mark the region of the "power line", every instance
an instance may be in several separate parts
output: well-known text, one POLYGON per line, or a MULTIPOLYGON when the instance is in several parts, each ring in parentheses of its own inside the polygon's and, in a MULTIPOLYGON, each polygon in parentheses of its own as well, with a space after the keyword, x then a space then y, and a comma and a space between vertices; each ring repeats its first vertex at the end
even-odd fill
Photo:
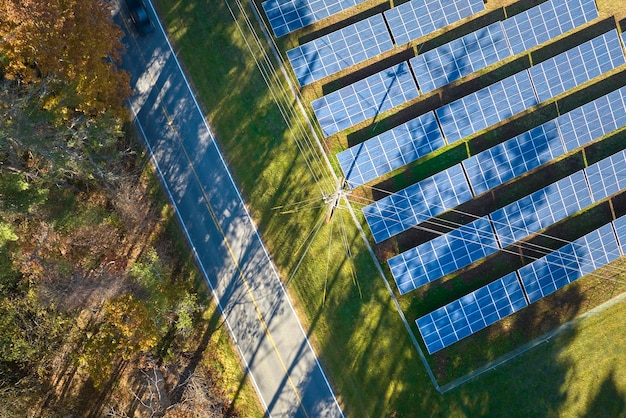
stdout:
MULTIPOLYGON (((264 68, 257 58, 247 38, 227 0, 225 0, 231 14, 240 32, 244 38, 246 45, 262 75, 274 99, 285 122, 291 131, 299 131, 304 141, 304 145, 298 138, 298 135, 294 135, 298 147, 306 163, 309 170, 314 177, 317 183, 320 179, 313 167, 317 162, 318 170, 321 163, 321 157, 315 152, 310 152, 314 147, 307 130, 302 128, 300 122, 295 129, 289 120, 289 116, 294 117, 298 121, 300 120, 298 115, 291 106, 283 106, 279 98, 286 101, 286 93, 280 81, 277 71, 268 55, 263 47, 262 43, 257 34, 250 19, 247 15, 240 0, 235 0, 250 32, 254 38, 255 42, 268 69, 264 68), (314 162, 311 162, 307 156, 306 149, 314 156, 314 162)), ((425 227, 424 224, 426 223, 447 228, 464 226, 462 224, 434 217, 423 223, 410 227, 439 235, 444 235, 444 232, 439 231, 425 227)), ((544 255, 557 251, 547 247, 528 242, 519 241, 513 244, 520 248, 532 250, 544 255)), ((534 236, 540 236, 562 242, 566 245, 573 242, 564 239, 537 232, 534 236)), ((484 217, 457 210, 453 208, 448 211, 454 212, 477 219, 484 217)), ((626 282, 611 278, 598 275, 593 272, 588 274, 621 283, 626 283, 626 282)), ((502 222, 493 221, 490 217, 490 222, 494 224, 500 224, 509 226, 513 228, 522 229, 502 222)), ((517 252, 496 246, 501 252, 507 252, 519 255, 517 252)), ((316 231, 315 236, 321 225, 319 221, 311 232, 316 231)), ((395 194, 387 191, 370 186, 364 186, 376 190, 382 191, 386 193, 395 194)), ((279 50, 274 40, 270 38, 270 41, 277 50, 279 50)), ((305 205, 293 211, 301 210, 309 207, 305 205)), ((542 257, 525 256, 531 259, 538 259, 542 257)), ((620 273, 626 271, 625 269, 616 269, 620 273)), ((309 118, 312 116, 305 111, 305 116, 309 118)), ((479 243, 479 242, 465 239, 463 239, 469 242, 479 243)), ((258 13, 259 13, 257 5, 252 2, 258 13)), ((302 97, 298 91, 297 94, 298 98, 302 97)), ((320 187, 323 196, 327 196, 330 194, 324 194, 320 187)), ((289 282, 293 277, 293 272, 288 281, 289 282)), ((366 200, 369 200, 364 197, 356 197, 366 200)), ((340 207, 337 201, 336 208, 340 207)), ((307 252, 310 245, 310 241, 307 247, 307 252)), ((317 208, 321 206, 314 206, 313 208, 317 208)), ((294 205, 298 205, 297 201, 294 205)))
MULTIPOLYGON (((512 246, 533 251, 542 255, 540 256, 524 255, 524 257, 533 260, 538 260, 549 254, 560 251, 559 250, 524 241, 518 241, 510 246, 502 248, 498 245, 494 246, 487 245, 488 248, 495 248, 501 252, 508 253, 519 256, 519 253, 508 248, 512 246)), ((425 224, 429 224, 446 228, 457 228, 466 225, 448 220, 439 219, 434 217, 410 228, 427 232, 440 236, 442 236, 450 232, 444 232, 427 227, 425 224)), ((566 245, 574 242, 570 241, 539 232, 535 232, 534 236, 540 236, 562 242, 566 245)), ((624 284, 626 284, 626 281, 600 275, 594 272, 588 274, 593 275, 600 278, 624 284)), ((488 215, 481 216, 452 209, 450 211, 456 212, 476 219, 482 218, 488 215)), ((458 237, 461 241, 482 245, 486 245, 481 242, 463 237, 458 237)), ((625 273, 626 269, 611 266, 610 270, 616 273, 625 273)), ((479 231, 476 231, 476 235, 480 237, 485 237, 485 235, 481 235, 479 231)), ((571 260, 579 262, 578 256, 571 260)), ((380 216, 381 218, 391 220, 391 218, 380 216)), ((499 223, 490 219, 490 222, 497 224, 499 223)), ((562 265, 555 263, 547 263, 549 264, 562 265)), ((590 264, 586 262, 584 265, 590 264)), ((567 260, 569 258, 563 257, 567 260)))
MULTIPOLYGON (((295 111, 292 105, 285 105, 282 103, 290 103, 289 96, 281 82, 279 75, 271 60, 265 51, 263 44, 257 34, 253 23, 248 16, 243 6, 239 0, 235 0, 248 29, 253 38, 262 58, 264 65, 258 59, 244 32, 227 0, 225 0, 227 6, 239 30, 243 37, 247 47, 255 62, 272 96, 278 107, 284 120, 293 136, 310 172, 313 176, 317 184, 320 182, 320 176, 324 180, 327 187, 332 187, 331 181, 317 152, 312 140, 309 135, 308 129, 302 126, 301 115, 295 111), (290 120, 296 120, 295 126, 290 120)), ((324 193, 320 187, 320 193, 324 193)))

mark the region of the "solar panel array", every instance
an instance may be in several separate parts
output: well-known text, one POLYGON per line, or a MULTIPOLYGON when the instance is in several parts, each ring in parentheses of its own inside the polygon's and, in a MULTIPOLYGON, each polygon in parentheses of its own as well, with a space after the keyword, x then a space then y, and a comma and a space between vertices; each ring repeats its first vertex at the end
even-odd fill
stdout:
POLYGON ((580 45, 543 62, 533 66, 528 70, 540 102, 545 101, 617 67, 625 62, 621 44, 616 30, 614 29, 580 45))
POLYGON ((340 153, 336 155, 347 182, 352 187, 356 187, 388 173, 425 155, 445 145, 442 134, 433 112, 429 112, 340 153))
POLYGON ((448 143, 452 143, 497 123, 513 115, 521 112, 537 104, 537 100, 527 71, 522 71, 473 93, 463 97, 447 105, 442 106, 436 110, 444 135, 448 143))
POLYGON ((550 121, 513 138, 464 160, 462 163, 465 169, 474 194, 478 195, 505 182, 545 163, 563 154, 565 150, 555 121, 550 121))
POLYGON ((594 0, 551 0, 505 20, 503 24, 506 35, 514 54, 518 54, 547 41, 598 17, 598 13, 594 0))
POLYGON ((620 89, 612 92, 561 116, 557 120, 561 134, 565 144, 566 151, 571 151, 593 140, 601 137, 609 133, 626 125, 626 86, 620 89))
MULTIPOLYGON (((439 148, 473 134, 626 63, 616 29, 546 61, 363 142, 337 155, 348 183, 352 188, 380 177, 439 148)), ((626 87, 504 142, 362 209, 377 243, 417 225, 480 194, 626 124, 626 87)), ((626 187, 626 154, 625 150, 472 222, 387 260, 400 292, 404 294, 465 267, 626 187)), ((618 241, 626 247, 626 217, 614 222, 616 238, 611 223, 494 282, 436 310, 416 321, 428 350, 432 354, 551 293, 620 256, 618 241)), ((511 56, 522 52, 598 17, 595 0, 551 0, 409 60, 423 94, 511 56)), ((407 62, 403 62, 314 101, 312 106, 326 137, 418 97, 419 93, 407 62)), ((376 15, 286 52, 301 86, 362 62, 394 47, 382 15, 376 15)), ((484 9, 483 0, 413 0, 384 12, 396 45, 404 44, 484 9)), ((279 2, 271 0, 262 3, 277 37, 354 5, 363 0, 279 2)))
POLYGON ((592 204, 590 192, 582 170, 571 175, 502 208, 490 213, 492 218, 500 244, 505 247, 565 218, 570 215, 592 204))
POLYGON ((414 0, 402 4, 384 12, 385 16, 392 32, 396 45, 401 45, 444 27, 480 11, 484 10, 484 4, 482 0, 414 0))
POLYGON ((371 230, 375 241, 378 243, 464 202, 470 200, 472 196, 461 166, 458 164, 398 192, 377 201, 362 209, 371 230))
POLYGON ((426 93, 488 66, 511 55, 511 51, 509 47, 503 31, 501 22, 496 22, 490 25, 423 54, 418 55, 409 61, 415 74, 422 93, 426 93))
POLYGON ((378 14, 329 34, 313 40, 287 51, 287 56, 289 60, 300 85, 303 86, 373 57, 381 53, 392 49, 393 45, 382 15, 378 14))
POLYGON ((608 224, 562 247, 558 250, 519 269, 519 273, 530 304, 550 294, 585 275, 607 264, 620 256, 618 245, 611 224, 608 224))
POLYGON ((598 201, 626 188, 626 151, 621 151, 594 164, 586 168, 585 170, 594 201, 598 201))
POLYGON ((388 263, 401 295, 462 268, 498 250, 498 246, 494 232, 487 217, 483 217, 450 232, 402 253, 389 259, 388 263))
POLYGON ((326 137, 375 116, 385 111, 417 97, 419 93, 408 64, 403 62, 320 98, 310 103, 326 137))
POLYGON ((266 0, 262 5, 276 38, 301 28, 356 5, 366 0, 266 0))
POLYGON ((429 353, 432 354, 512 314, 527 306, 525 297, 515 272, 489 284, 420 318, 416 322, 429 353))

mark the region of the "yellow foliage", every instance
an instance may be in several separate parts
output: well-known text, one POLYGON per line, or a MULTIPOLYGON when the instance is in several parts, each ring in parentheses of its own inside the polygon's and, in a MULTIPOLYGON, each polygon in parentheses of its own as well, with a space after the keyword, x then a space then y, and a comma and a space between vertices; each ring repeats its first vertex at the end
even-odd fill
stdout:
POLYGON ((87 339, 80 357, 80 361, 86 368, 97 387, 110 378, 114 365, 121 360, 129 360, 136 354, 150 350, 156 346, 161 336, 159 331, 155 324, 155 315, 142 301, 138 300, 131 294, 127 294, 104 304, 104 321, 99 327, 98 331, 87 339))
MULTIPOLYGON (((59 84, 54 93, 59 94, 63 107, 72 111, 77 110, 90 114, 100 114, 107 110, 120 107, 123 99, 130 94, 129 77, 126 72, 118 70, 116 63, 120 62, 123 45, 121 41, 124 32, 112 21, 109 3, 99 0, 2 0, 0 5, 0 56, 4 57, 5 64, 2 70, 8 78, 18 78, 25 82, 37 82, 41 76, 59 84)), ((49 105, 56 104, 52 100, 49 105)))
POLYGON ((159 331, 155 325, 153 312, 151 312, 143 302, 136 300, 132 293, 121 297, 108 303, 104 306, 106 322, 115 328, 117 332, 120 346, 122 352, 125 357, 131 356, 137 352, 142 351, 146 351, 156 346, 158 339, 159 331))

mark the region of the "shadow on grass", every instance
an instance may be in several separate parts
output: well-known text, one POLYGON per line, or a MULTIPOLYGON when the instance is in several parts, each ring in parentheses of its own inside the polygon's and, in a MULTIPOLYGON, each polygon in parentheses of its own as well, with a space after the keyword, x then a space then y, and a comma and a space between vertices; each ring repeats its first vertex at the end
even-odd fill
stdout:
POLYGON ((599 386, 599 388, 595 396, 589 405, 588 409, 582 416, 590 418, 597 417, 626 417, 626 393, 618 388, 614 370, 612 370, 599 386))

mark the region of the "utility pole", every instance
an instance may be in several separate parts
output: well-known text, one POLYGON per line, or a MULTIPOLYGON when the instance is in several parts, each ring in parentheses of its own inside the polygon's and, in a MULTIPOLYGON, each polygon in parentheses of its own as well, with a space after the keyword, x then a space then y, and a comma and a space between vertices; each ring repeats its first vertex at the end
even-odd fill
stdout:
POLYGON ((349 188, 347 183, 344 178, 339 178, 336 190, 330 194, 325 194, 323 197, 323 202, 329 205, 326 217, 326 223, 328 224, 331 220, 336 208, 337 208, 342 197, 346 196, 351 192, 349 188))

